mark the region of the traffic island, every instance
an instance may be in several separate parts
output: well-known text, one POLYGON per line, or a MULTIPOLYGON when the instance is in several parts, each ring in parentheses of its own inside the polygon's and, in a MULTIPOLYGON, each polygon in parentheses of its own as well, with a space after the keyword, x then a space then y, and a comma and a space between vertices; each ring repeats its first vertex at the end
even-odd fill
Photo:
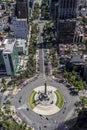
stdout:
POLYGON ((37 104, 36 105, 34 98, 35 100, 36 91, 33 90, 30 94, 28 99, 30 108, 33 109, 35 108, 37 104))
POLYGON ((58 90, 57 89, 54 93, 56 94, 57 100, 55 105, 61 109, 64 103, 64 98, 60 91, 58 90))
POLYGON ((56 113, 59 112, 62 107, 64 103, 64 99, 62 94, 54 87, 50 86, 47 86, 47 88, 44 88, 44 86, 41 86, 36 88, 29 94, 29 98, 28 102, 29 100, 29 105, 32 110, 33 111, 39 114, 44 115, 51 115, 56 113))

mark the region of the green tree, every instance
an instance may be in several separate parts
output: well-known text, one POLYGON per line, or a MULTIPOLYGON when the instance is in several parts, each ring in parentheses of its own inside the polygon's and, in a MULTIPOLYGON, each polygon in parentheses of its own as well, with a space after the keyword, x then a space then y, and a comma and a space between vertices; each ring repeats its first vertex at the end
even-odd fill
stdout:
POLYGON ((8 99, 5 103, 5 104, 10 105, 11 103, 10 99, 9 101, 8 99))
POLYGON ((66 54, 70 54, 71 52, 70 48, 69 50, 68 48, 65 52, 66 54))
POLYGON ((66 71, 65 70, 63 74, 64 78, 68 78, 69 73, 66 71))
POLYGON ((85 24, 87 24, 87 19, 84 17, 82 17, 82 22, 85 24))
POLYGON ((5 78, 2 78, 2 82, 3 88, 7 89, 7 86, 5 78))
POLYGON ((78 81, 76 81, 73 83, 76 89, 79 91, 84 89, 84 85, 82 80, 78 81))

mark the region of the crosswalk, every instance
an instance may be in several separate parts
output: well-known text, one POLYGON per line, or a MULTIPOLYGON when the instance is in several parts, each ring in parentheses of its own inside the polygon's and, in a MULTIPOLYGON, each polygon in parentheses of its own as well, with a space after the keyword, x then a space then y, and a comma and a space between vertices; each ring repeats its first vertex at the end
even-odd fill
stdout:
POLYGON ((18 110, 25 109, 27 108, 27 104, 23 104, 23 105, 17 108, 18 110))

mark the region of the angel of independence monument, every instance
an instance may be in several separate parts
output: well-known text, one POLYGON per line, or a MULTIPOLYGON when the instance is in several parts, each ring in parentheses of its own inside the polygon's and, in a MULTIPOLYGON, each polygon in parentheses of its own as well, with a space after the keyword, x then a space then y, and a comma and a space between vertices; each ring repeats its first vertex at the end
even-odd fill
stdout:
POLYGON ((53 95, 52 90, 48 90, 47 87, 47 82, 45 80, 44 86, 44 90, 42 90, 38 91, 37 97, 36 101, 38 101, 38 104, 47 105, 53 104, 53 95))
MULTIPOLYGON (((45 105, 48 105, 53 103, 53 99, 52 96, 53 98, 52 90, 48 90, 47 87, 47 81, 45 73, 44 60, 43 58, 43 70, 44 84, 44 89, 39 91, 38 94, 38 98, 37 96, 38 103, 45 105)), ((44 56, 44 51, 43 54, 44 56)))

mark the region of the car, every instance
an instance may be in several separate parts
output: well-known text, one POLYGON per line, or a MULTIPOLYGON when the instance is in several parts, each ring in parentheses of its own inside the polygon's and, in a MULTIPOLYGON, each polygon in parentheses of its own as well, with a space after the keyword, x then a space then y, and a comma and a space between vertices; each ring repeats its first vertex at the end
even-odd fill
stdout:
POLYGON ((71 95, 76 96, 78 95, 78 91, 74 91, 74 90, 70 92, 71 95))
POLYGON ((69 87, 68 89, 73 92, 75 91, 75 88, 69 87))
POLYGON ((39 19, 44 20, 44 16, 43 16, 39 19))
POLYGON ((22 97, 21 95, 19 99, 22 99, 22 97))
POLYGON ((29 108, 26 108, 27 111, 29 111, 29 108))
POLYGON ((2 89, 1 90, 2 93, 5 92, 6 89, 4 88, 2 89))
POLYGON ((47 128, 47 126, 44 126, 44 128, 47 128))
POLYGON ((47 66, 49 64, 46 62, 44 62, 44 65, 47 66))
POLYGON ((19 103, 21 103, 21 100, 19 98, 19 103))
POLYGON ((47 120, 48 120, 47 116, 46 119, 47 120))
POLYGON ((11 99, 15 97, 11 96, 11 99))
POLYGON ((70 84, 66 84, 66 87, 69 88, 72 86, 70 84))
POLYGON ((64 81, 65 80, 61 79, 60 78, 59 83, 63 83, 64 81))
POLYGON ((76 101, 74 105, 77 107, 81 105, 81 101, 77 101, 77 103, 76 101))

